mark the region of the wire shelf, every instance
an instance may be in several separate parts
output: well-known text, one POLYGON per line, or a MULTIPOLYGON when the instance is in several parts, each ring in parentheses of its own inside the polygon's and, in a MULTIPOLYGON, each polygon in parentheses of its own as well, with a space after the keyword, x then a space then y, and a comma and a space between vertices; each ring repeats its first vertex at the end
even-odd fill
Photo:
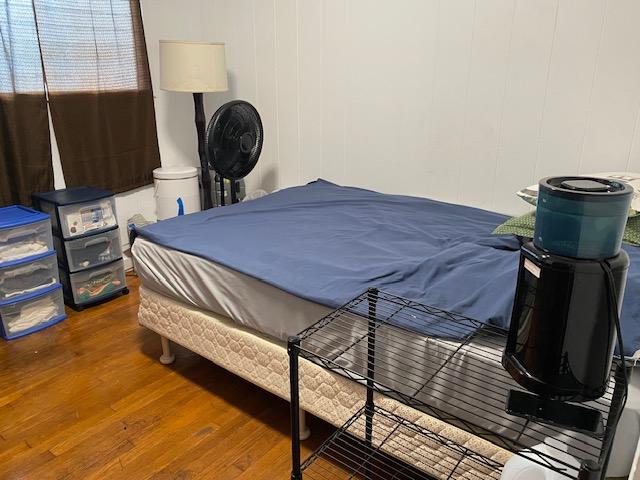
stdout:
POLYGON ((599 410, 604 418, 601 435, 575 432, 508 414, 505 410, 509 390, 523 390, 503 368, 501 362, 507 331, 498 327, 487 325, 473 319, 376 290, 369 290, 300 333, 299 356, 340 374, 371 389, 417 409, 570 478, 577 478, 581 464, 602 466, 613 439, 615 420, 619 415, 620 389, 615 390, 616 381, 624 381, 624 371, 615 360, 606 394, 598 400, 581 404, 599 410))
POLYGON ((483 456, 442 435, 410 422, 401 417, 376 406, 371 411, 363 407, 325 442, 302 466, 305 479, 319 480, 338 479, 349 479, 386 480, 390 479, 407 480, 430 480, 437 478, 476 480, 499 479, 502 465, 489 458, 483 456), (367 443, 363 440, 366 434, 367 414, 370 415, 372 428, 371 442, 367 443))

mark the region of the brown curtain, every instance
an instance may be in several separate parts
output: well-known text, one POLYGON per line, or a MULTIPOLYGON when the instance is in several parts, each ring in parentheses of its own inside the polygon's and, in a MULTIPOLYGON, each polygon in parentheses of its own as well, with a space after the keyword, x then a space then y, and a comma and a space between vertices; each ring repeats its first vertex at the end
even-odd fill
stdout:
POLYGON ((32 4, 28 1, 0 0, 0 85, 0 206, 15 204, 31 204, 31 193, 45 191, 53 189, 53 173, 51 157, 50 136, 46 100, 32 4))
POLYGON ((54 131, 59 148, 66 186, 88 185, 101 187, 117 192, 133 189, 153 182, 152 170, 160 165, 152 90, 139 0, 34 0, 34 9, 54 131))

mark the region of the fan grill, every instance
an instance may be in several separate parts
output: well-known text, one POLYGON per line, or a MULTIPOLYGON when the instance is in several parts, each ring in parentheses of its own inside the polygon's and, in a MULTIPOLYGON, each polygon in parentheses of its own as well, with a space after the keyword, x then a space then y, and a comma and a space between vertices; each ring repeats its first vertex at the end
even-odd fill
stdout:
POLYGON ((256 109, 246 101, 232 101, 220 107, 212 117, 209 123, 207 131, 207 152, 210 165, 220 177, 232 180, 238 180, 249 174, 255 166, 261 152, 263 141, 263 129, 260 117, 256 109))

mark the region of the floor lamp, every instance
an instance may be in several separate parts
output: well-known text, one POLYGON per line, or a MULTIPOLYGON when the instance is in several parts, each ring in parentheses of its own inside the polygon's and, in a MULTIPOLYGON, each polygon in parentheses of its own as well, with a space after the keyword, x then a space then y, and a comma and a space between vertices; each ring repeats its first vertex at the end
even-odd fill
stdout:
POLYGON ((213 205, 210 173, 205 148, 205 133, 206 121, 203 100, 203 93, 227 91, 228 87, 224 43, 177 41, 160 40, 160 88, 167 91, 192 93, 195 107, 195 120, 201 169, 203 209, 210 209, 213 205))

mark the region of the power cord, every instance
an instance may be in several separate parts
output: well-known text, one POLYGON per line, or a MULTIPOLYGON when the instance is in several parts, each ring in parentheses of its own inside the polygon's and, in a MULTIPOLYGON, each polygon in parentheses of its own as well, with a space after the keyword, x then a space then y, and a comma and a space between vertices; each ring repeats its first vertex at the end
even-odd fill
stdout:
POLYGON ((613 428, 615 430, 622 415, 627 400, 628 394, 629 375, 626 367, 625 352, 623 343, 621 325, 620 323, 615 281, 612 269, 608 260, 602 260, 600 265, 606 276, 607 283, 608 301, 610 315, 614 320, 617 336, 618 351, 622 363, 621 366, 624 377, 624 390, 620 406, 619 412, 614 421, 613 428))

